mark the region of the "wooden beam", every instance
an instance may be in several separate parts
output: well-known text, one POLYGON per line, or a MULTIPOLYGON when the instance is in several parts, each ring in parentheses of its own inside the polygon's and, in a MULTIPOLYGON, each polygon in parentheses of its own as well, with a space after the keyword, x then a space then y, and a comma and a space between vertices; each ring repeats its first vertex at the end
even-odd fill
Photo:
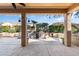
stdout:
POLYGON ((64 29, 65 27, 64 32, 64 44, 69 47, 71 46, 71 38, 72 40, 71 35, 71 14, 65 14, 64 17, 65 18, 64 23, 64 29))
POLYGON ((21 14, 22 19, 22 23, 21 30, 22 28, 21 33, 21 45, 22 47, 26 46, 26 14, 24 13, 21 14))
POLYGON ((34 8, 35 9, 31 8, 26 8, 28 9, 0 9, 0 13, 66 13, 68 11, 65 9, 57 9, 45 8, 36 8, 38 9, 34 8))
POLYGON ((74 12, 75 11, 79 10, 79 3, 74 3, 70 8, 69 7, 67 12, 70 13, 74 12))

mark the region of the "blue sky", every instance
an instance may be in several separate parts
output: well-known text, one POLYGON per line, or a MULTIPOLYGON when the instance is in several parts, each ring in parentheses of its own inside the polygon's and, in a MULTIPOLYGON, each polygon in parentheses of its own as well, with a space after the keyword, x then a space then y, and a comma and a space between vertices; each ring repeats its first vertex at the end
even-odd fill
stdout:
POLYGON ((20 15, 8 15, 4 14, 6 15, 2 14, 2 16, 0 13, 0 22, 18 22, 19 18, 20 20, 20 15))
POLYGON ((43 23, 43 22, 51 24, 57 22, 59 22, 63 21, 64 22, 63 18, 64 19, 62 16, 59 18, 54 18, 53 15, 49 15, 49 16, 44 14, 45 15, 27 15, 28 19, 30 20, 34 20, 38 22, 39 23, 43 23), (50 16, 50 18, 48 17, 50 16))
MULTIPOLYGON (((27 17, 27 19, 32 20, 34 20, 38 22, 38 23, 42 23, 43 22, 51 24, 57 22, 64 22, 64 18, 61 14, 61 17, 57 18, 59 17, 55 18, 54 19, 53 14, 51 15, 47 16, 49 15, 43 14, 37 14, 39 15, 35 14, 34 15, 32 14, 28 14, 27 17), (48 17, 50 16, 50 18, 48 17)), ((17 22, 19 22, 17 21, 22 18, 21 17, 20 15, 11 15, 13 14, 9 15, 5 14, 0 14, 0 22, 14 22, 12 23, 17 22)), ((72 22, 77 23, 79 23, 79 18, 77 18, 73 17, 72 20, 72 22)))

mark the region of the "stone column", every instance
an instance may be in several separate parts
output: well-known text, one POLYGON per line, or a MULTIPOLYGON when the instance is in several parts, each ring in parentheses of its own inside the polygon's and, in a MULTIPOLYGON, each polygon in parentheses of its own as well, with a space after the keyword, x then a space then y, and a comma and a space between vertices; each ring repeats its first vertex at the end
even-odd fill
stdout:
POLYGON ((21 30, 21 45, 22 47, 26 46, 27 39, 26 38, 27 34, 26 36, 26 14, 24 13, 22 13, 21 16, 22 21, 20 22, 22 23, 21 30))
POLYGON ((64 15, 64 44, 69 47, 71 46, 71 38, 72 40, 71 35, 71 20, 72 16, 71 18, 72 14, 70 13, 68 13, 64 15))

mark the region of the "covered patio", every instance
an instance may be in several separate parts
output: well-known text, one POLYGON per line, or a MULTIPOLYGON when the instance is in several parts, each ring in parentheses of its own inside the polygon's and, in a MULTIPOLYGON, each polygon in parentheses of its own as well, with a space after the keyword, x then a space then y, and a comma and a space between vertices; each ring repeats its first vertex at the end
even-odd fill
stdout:
POLYGON ((10 38, 0 38, 0 56, 79 56, 79 47, 75 46, 69 47, 64 46, 66 45, 62 45, 62 42, 61 44, 59 40, 51 39, 53 40, 49 39, 51 40, 48 39, 44 40, 40 40, 30 39, 29 41, 29 45, 28 43, 27 47, 21 47, 20 44, 20 39, 12 38, 14 39, 10 38))
POLYGON ((72 35, 71 28, 71 18, 74 11, 78 11, 79 9, 79 4, 75 3, 49 3, 51 4, 47 3, 24 3, 25 5, 25 7, 23 7, 17 3, 16 4, 17 8, 16 6, 16 9, 12 7, 12 4, 10 3, 0 3, 0 13, 3 14, 21 14, 21 21, 22 19, 21 23, 22 27, 21 25, 21 40, 16 38, 0 38, 0 55, 5 56, 3 55, 8 56, 70 56, 68 55, 73 56, 79 56, 79 51, 78 53, 79 47, 75 46, 72 46, 71 48, 71 41, 72 37, 71 33, 72 35), (28 39, 27 32, 26 24, 27 18, 26 19, 27 14, 60 14, 64 15, 64 29, 65 27, 64 34, 64 45, 61 44, 59 40, 55 40, 54 38, 50 39, 42 40, 28 39), (18 40, 13 40, 16 39, 18 40))

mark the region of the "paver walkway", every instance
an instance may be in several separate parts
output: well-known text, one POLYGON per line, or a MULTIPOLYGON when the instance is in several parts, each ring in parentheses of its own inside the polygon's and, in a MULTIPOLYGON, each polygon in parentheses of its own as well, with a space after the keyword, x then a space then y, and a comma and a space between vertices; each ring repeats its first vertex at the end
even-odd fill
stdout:
POLYGON ((35 39, 31 39, 29 40, 30 44, 29 42, 28 46, 24 47, 21 47, 20 44, 20 39, 14 38, 3 38, 5 39, 1 38, 0 39, 0 55, 3 56, 79 56, 79 47, 74 46, 70 47, 67 47, 61 44, 59 40, 55 39, 46 39, 48 40, 43 39, 39 40, 35 39))

